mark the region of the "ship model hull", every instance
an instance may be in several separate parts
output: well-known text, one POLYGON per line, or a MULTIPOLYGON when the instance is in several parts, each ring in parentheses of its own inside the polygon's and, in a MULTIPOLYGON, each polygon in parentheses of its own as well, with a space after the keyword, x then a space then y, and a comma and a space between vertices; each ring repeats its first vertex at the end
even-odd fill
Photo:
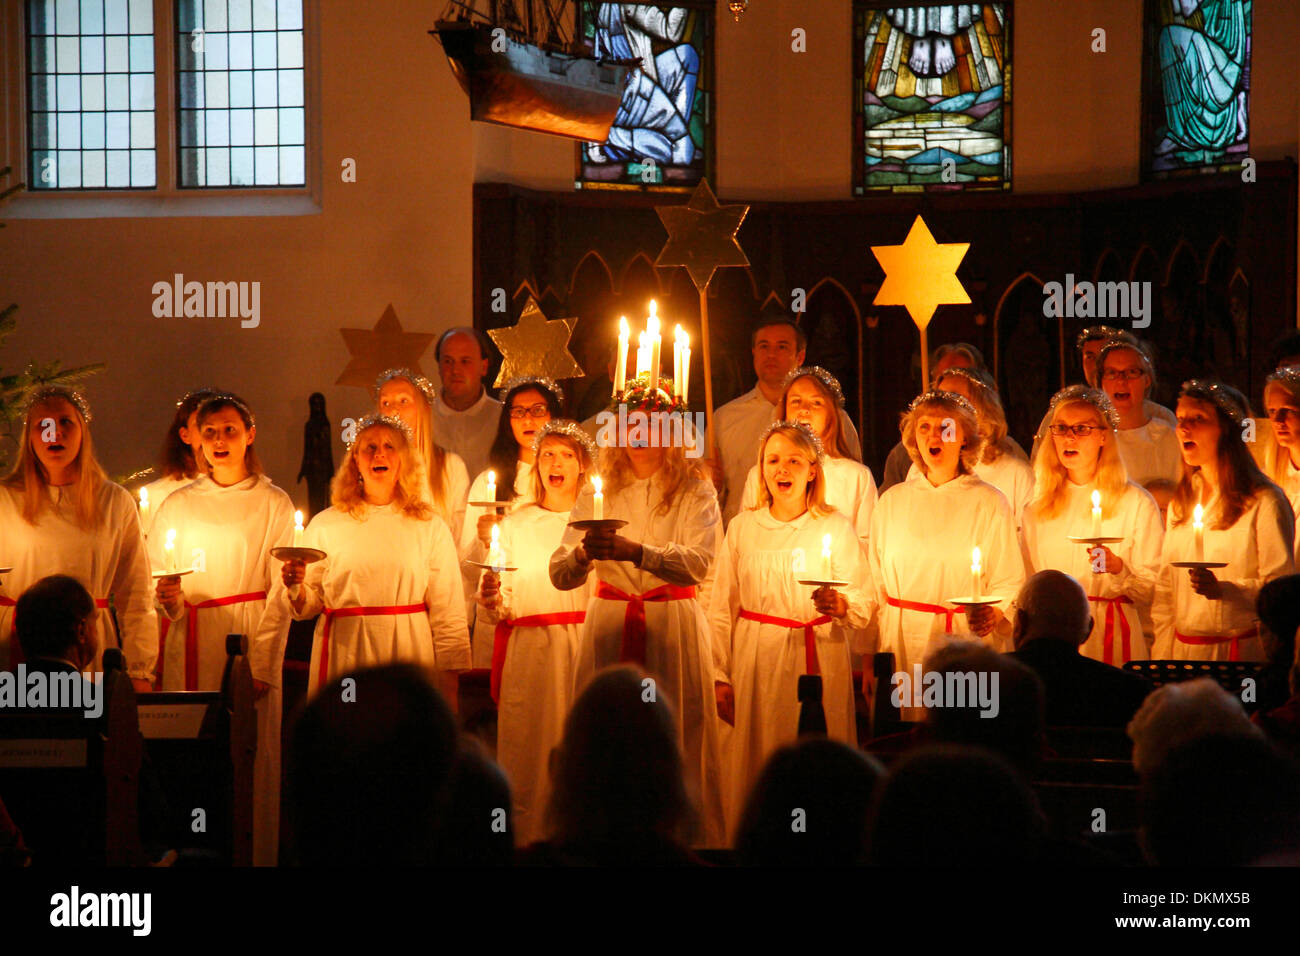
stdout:
POLYGON ((469 96, 471 119, 594 142, 605 142, 621 101, 628 70, 627 64, 556 52, 506 36, 503 50, 494 50, 491 25, 456 20, 439 22, 432 34, 439 38, 456 78, 469 96))

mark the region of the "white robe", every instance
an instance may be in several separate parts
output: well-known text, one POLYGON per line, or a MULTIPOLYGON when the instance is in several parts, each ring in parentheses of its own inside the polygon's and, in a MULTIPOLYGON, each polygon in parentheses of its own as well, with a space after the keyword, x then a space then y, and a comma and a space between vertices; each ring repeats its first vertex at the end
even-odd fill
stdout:
POLYGON ((1026 510, 1023 526, 1024 538, 1032 573, 1052 568, 1070 574, 1083 586, 1091 598, 1112 599, 1126 596, 1133 604, 1123 604, 1105 600, 1092 600, 1093 628, 1088 640, 1080 647, 1080 654, 1105 662, 1106 618, 1111 616, 1112 650, 1110 663, 1120 667, 1127 659, 1148 660, 1150 635, 1144 633, 1142 609, 1150 607, 1161 566, 1161 550, 1164 534, 1159 509, 1152 496, 1130 480, 1118 503, 1112 504, 1112 514, 1100 521, 1101 536, 1122 536, 1123 541, 1106 546, 1125 563, 1121 573, 1095 573, 1089 546, 1069 541, 1068 536, 1092 536, 1091 501, 1092 485, 1076 485, 1067 481, 1065 488, 1066 500, 1063 510, 1051 519, 1040 518, 1031 507, 1026 510), (1123 621, 1129 625, 1130 653, 1126 659, 1123 652, 1123 621))
POLYGON ((1137 428, 1120 430, 1116 433, 1118 442, 1117 446, 1131 481, 1144 486, 1152 481, 1165 480, 1176 484, 1181 475, 1182 457, 1175 426, 1158 417, 1151 417, 1147 424, 1137 428))
POLYGON ((453 543, 457 542, 464 524, 469 490, 469 480, 465 462, 457 455, 449 451, 445 453, 444 476, 444 487, 446 491, 446 505, 450 516, 445 522, 451 534, 453 543))
MULTIPOLYGON (((1282 491, 1271 483, 1256 494, 1254 500, 1233 527, 1217 530, 1218 495, 1205 507, 1203 552, 1205 561, 1224 561, 1228 566, 1212 570, 1224 590, 1220 600, 1210 600, 1193 591, 1187 569, 1172 567, 1171 562, 1196 560, 1192 517, 1173 525, 1174 507, 1169 508, 1162 554, 1162 565, 1152 609, 1155 637, 1152 659, 1201 660, 1230 660, 1232 642, 1225 640, 1207 644, 1190 644, 1176 638, 1176 633, 1193 637, 1213 636, 1223 639, 1257 627, 1256 600, 1261 587, 1270 580, 1294 572, 1294 516, 1282 491)), ((1255 635, 1238 641, 1240 661, 1264 661, 1261 640, 1255 635)))
MULTIPOLYGON (((288 495, 264 476, 253 476, 226 488, 205 476, 173 493, 157 511, 157 528, 176 528, 177 567, 197 569, 180 579, 186 601, 192 603, 263 591, 269 596, 280 573, 280 562, 270 557, 270 548, 292 545, 294 506, 288 495)), ((272 659, 269 651, 278 646, 282 655, 290 621, 287 606, 264 598, 230 605, 197 609, 196 686, 186 687, 188 620, 186 607, 170 622, 161 652, 162 690, 220 691, 226 658, 225 635, 237 632, 248 636, 253 677, 272 686, 257 702, 258 742, 254 768, 254 864, 273 867, 278 862, 280 751, 283 657, 272 659)), ((148 540, 152 567, 166 568, 165 535, 155 534, 148 540)))
MULTIPOLYGON (((106 480, 96 492, 102 516, 100 525, 87 529, 77 526, 69 487, 47 487, 52 506, 44 508, 32 526, 22 518, 23 491, 0 486, 0 567, 11 566, 13 571, 0 576, 0 595, 16 600, 27 588, 48 575, 63 574, 77 578, 97 601, 111 598, 121 629, 120 639, 130 678, 153 680, 158 644, 158 621, 153 605, 153 587, 135 499, 122 487, 106 480)), ((99 611, 95 669, 102 669, 102 650, 117 644, 109 609, 99 611)), ((13 613, 12 606, 0 606, 0 669, 8 667, 13 613)))
MULTIPOLYGON (((559 589, 582 587, 593 569, 598 579, 628 594, 639 595, 667 584, 685 587, 704 583, 715 556, 720 518, 716 495, 710 482, 688 478, 680 487, 667 514, 658 511, 662 496, 659 484, 653 479, 635 480, 625 488, 605 494, 604 516, 630 522, 617 533, 644 546, 643 566, 639 569, 629 562, 598 561, 584 570, 573 555, 584 534, 570 527, 550 560, 551 579, 559 589)), ((645 669, 657 682, 657 692, 669 698, 677 718, 687 780, 700 804, 704 846, 722 846, 725 839, 721 802, 719 731, 714 684, 717 671, 706 616, 697 599, 644 602, 647 635, 645 669)), ((600 668, 619 663, 627 602, 593 597, 588 606, 574 684, 578 694, 600 668)), ((570 517, 579 520, 592 517, 592 489, 582 490, 570 517)))
MULTIPOLYGON (((741 509, 748 472, 757 462, 759 441, 767 427, 775 420, 777 405, 768 401, 756 385, 755 388, 719 408, 714 417, 716 452, 721 461, 726 480, 727 498, 723 512, 724 525, 741 509)), ((861 447, 857 433, 845 410, 839 410, 841 428, 851 455, 861 460, 861 447)))
MULTIPOLYGON (((822 464, 826 479, 825 499, 828 504, 849 519, 865 548, 870 533, 871 515, 879 496, 874 478, 869 468, 858 461, 827 456, 822 464)), ((761 479, 759 467, 755 464, 747 474, 743 502, 743 511, 757 508, 761 479)))
POLYGON ((146 537, 151 534, 160 509, 169 496, 192 483, 196 478, 182 478, 162 477, 142 487, 146 488, 149 505, 149 511, 148 520, 142 522, 142 531, 146 537))
MULTIPOLYGON (((361 518, 355 518, 333 507, 314 516, 304 533, 303 546, 326 551, 327 558, 307 566, 303 610, 293 615, 298 620, 321 614, 315 630, 309 677, 309 696, 339 676, 363 668, 399 662, 413 663, 431 670, 465 670, 471 665, 459 566, 452 537, 444 522, 435 518, 423 521, 404 515, 392 504, 378 507, 367 506, 361 518), (333 618, 330 628, 326 674, 320 673, 326 620, 323 609, 412 605, 424 604, 424 612, 333 618)), ((278 600, 289 600, 282 582, 277 584, 278 600)))
MULTIPOLYGON (((502 674, 498 707, 497 759, 509 779, 514 807, 512 826, 518 846, 524 846, 546 837, 544 814, 550 792, 549 753, 562 739, 564 722, 573 701, 576 663, 581 642, 582 624, 555 624, 546 626, 518 627, 511 630, 502 674)), ((570 591, 556 590, 549 577, 549 557, 563 538, 570 512, 552 512, 532 503, 508 514, 501 526, 501 547, 517 571, 502 574, 501 605, 498 611, 480 607, 480 620, 490 640, 494 634, 497 621, 562 612, 585 612, 594 589, 594 581, 570 591)), ((491 647, 488 643, 488 667, 491 662, 491 647)))
MULTIPOLYGON (((1002 492, 1012 511, 1018 533, 1022 530, 1025 511, 1032 500, 1035 481, 1032 467, 1025 461, 1010 453, 1004 453, 992 463, 979 462, 974 469, 974 475, 1002 492)), ((914 462, 908 472, 908 479, 921 474, 914 462)))
POLYGON ((456 411, 444 402, 440 393, 434 398, 433 411, 434 440, 445 449, 454 453, 462 460, 467 472, 466 481, 468 486, 468 474, 478 474, 488 466, 488 456, 498 428, 502 404, 489 396, 485 388, 478 400, 465 411, 456 411))
POLYGON ((826 573, 821 562, 823 535, 832 534, 831 576, 851 583, 840 591, 849 605, 848 628, 835 621, 818 625, 814 633, 823 685, 823 703, 829 736, 857 748, 851 656, 851 644, 868 622, 875 603, 864 554, 852 524, 839 511, 820 518, 807 513, 789 523, 778 520, 766 509, 743 511, 728 526, 726 541, 718 557, 710 620, 721 668, 729 674, 735 700, 735 725, 729 734, 724 802, 729 830, 734 833, 747 795, 766 761, 777 748, 796 739, 800 706, 797 696, 798 678, 806 672, 805 630, 740 618, 741 610, 802 623, 821 617, 811 600, 814 588, 797 583, 798 577, 820 577, 826 573))
MULTIPOLYGON (((1300 521, 1300 469, 1290 462, 1289 454, 1286 460, 1285 472, 1279 485, 1288 499, 1294 516, 1300 521)), ((1298 569, 1300 567, 1300 535, 1296 535, 1295 561, 1298 569)), ((1281 449, 1280 454, 1287 455, 1286 449, 1281 449)))
MULTIPOLYGON (((1001 492, 973 475, 959 476, 936 488, 920 474, 885 491, 875 510, 869 549, 871 578, 877 592, 880 651, 895 653, 895 671, 911 673, 912 666, 923 664, 926 655, 945 641, 946 615, 891 606, 887 598, 947 607, 950 598, 970 595, 972 588, 972 548, 981 548, 981 594, 1001 598, 996 607, 1009 619, 1010 607, 1025 579, 1024 566, 1010 507, 1001 492)), ((1010 650, 1010 620, 999 625, 985 640, 997 650, 1010 650)), ((953 615, 952 636, 974 640, 961 613, 953 615)))
MULTIPOLYGON (((474 599, 482 571, 469 562, 484 563, 486 556, 486 550, 477 534, 477 520, 492 509, 477 507, 467 507, 459 538, 458 550, 461 561, 467 601, 466 612, 473 633, 472 638, 473 668, 490 668, 494 625, 477 620, 479 607, 474 599)), ((516 471, 515 484, 515 498, 507 505, 506 515, 534 502, 532 487, 533 464, 521 461, 516 471)), ((476 476, 469 489, 468 501, 487 500, 487 469, 476 476)), ((548 556, 553 547, 546 550, 548 556)))

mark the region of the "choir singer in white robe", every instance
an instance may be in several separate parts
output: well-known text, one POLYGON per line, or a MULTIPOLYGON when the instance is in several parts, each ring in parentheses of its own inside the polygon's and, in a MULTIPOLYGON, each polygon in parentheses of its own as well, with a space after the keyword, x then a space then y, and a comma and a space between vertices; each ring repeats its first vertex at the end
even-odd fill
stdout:
POLYGON ((159 510, 169 496, 199 478, 201 474, 197 460, 201 445, 197 423, 197 414, 199 405, 219 392, 212 388, 201 388, 189 392, 179 400, 164 442, 156 471, 159 477, 143 486, 142 508, 146 500, 148 505, 147 515, 142 509, 141 518, 142 529, 147 539, 159 510))
MULTIPOLYGON (((1300 520, 1300 366, 1283 366, 1267 377, 1264 392, 1264 407, 1271 427, 1261 430, 1252 448, 1265 474, 1284 491, 1289 501, 1294 515, 1300 520)), ((1297 562, 1300 567, 1300 539, 1297 543, 1297 562)))
MULTIPOLYGON (((359 420, 356 438, 334 478, 331 490, 332 507, 316 515, 306 530, 302 545, 324 551, 327 557, 306 567, 301 561, 286 561, 281 574, 284 588, 301 585, 300 592, 281 595, 298 621, 318 615, 309 671, 309 695, 351 670, 403 661, 450 674, 450 679, 470 666, 470 651, 459 565, 451 533, 424 496, 426 480, 407 425, 397 418, 370 415, 359 420)), ((445 686, 445 692, 455 701, 454 686, 445 686)))
POLYGON ((1120 453, 1130 479, 1145 487, 1156 483, 1168 487, 1176 483, 1181 475, 1181 459, 1175 427, 1163 416, 1154 413, 1153 409, 1166 410, 1145 398, 1156 386, 1154 365, 1141 345, 1115 340, 1104 346, 1097 356, 1097 374, 1100 387, 1107 393, 1119 418, 1116 434, 1120 453))
POLYGON ((1158 507, 1149 493, 1127 478, 1114 435, 1119 420, 1105 392, 1077 384, 1058 392, 1052 399, 1048 438, 1040 444, 1036 463, 1036 497, 1026 511, 1022 528, 1032 573, 1052 569, 1070 574, 1084 586, 1092 607, 1093 625, 1091 634, 1079 650, 1083 655, 1115 666, 1149 657, 1149 638, 1144 632, 1141 611, 1150 607, 1159 571, 1164 530, 1158 507), (1118 543, 1091 545, 1069 541, 1069 537, 1095 536, 1121 537, 1118 543), (1099 494, 1099 520, 1093 524, 1092 492, 1099 494))
POLYGON ((1243 428, 1251 413, 1244 397, 1234 388, 1209 379, 1184 382, 1177 405, 1178 427, 1184 470, 1168 510, 1162 560, 1152 612, 1156 641, 1152 656, 1156 659, 1265 661, 1256 612, 1256 598, 1264 583, 1294 571, 1295 518, 1283 492, 1261 472, 1243 442, 1243 428), (1225 562, 1224 568, 1174 568, 1174 561, 1225 562), (1196 528, 1196 505, 1202 508, 1202 529, 1196 528))

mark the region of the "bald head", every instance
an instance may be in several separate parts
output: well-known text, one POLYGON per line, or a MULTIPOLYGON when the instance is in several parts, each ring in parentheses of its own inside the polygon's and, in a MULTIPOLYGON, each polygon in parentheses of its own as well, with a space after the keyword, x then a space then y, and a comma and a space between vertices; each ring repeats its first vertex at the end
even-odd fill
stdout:
POLYGON ((455 327, 442 334, 436 345, 435 354, 443 387, 442 394, 443 400, 452 408, 462 411, 468 408, 477 401, 482 393, 481 379, 487 374, 489 362, 481 333, 472 328, 455 327))
POLYGON ((1030 577, 1019 593, 1016 602, 1018 608, 1013 633, 1014 646, 1018 649, 1033 640, 1041 639, 1062 641, 1075 646, 1081 645, 1088 637, 1092 628, 1091 608, 1086 593, 1078 581, 1068 574, 1054 570, 1044 570, 1030 577))

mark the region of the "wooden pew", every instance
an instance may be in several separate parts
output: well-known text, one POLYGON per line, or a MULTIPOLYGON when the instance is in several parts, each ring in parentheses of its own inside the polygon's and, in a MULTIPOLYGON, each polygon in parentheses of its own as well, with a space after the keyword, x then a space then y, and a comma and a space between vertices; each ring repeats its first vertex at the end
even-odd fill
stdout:
POLYGON ((112 647, 104 653, 103 710, 98 718, 87 718, 81 710, 25 709, 0 709, 0 796, 31 850, 33 865, 129 866, 144 863, 138 819, 138 791, 141 754, 136 698, 125 672, 121 651, 112 647))
POLYGON ((177 822, 179 849, 197 852, 235 866, 252 865, 253 801, 253 768, 257 742, 257 722, 245 635, 227 635, 227 659, 220 692, 167 692, 144 695, 139 699, 140 727, 153 766, 177 822), (196 808, 204 810, 204 832, 195 832, 196 808))

